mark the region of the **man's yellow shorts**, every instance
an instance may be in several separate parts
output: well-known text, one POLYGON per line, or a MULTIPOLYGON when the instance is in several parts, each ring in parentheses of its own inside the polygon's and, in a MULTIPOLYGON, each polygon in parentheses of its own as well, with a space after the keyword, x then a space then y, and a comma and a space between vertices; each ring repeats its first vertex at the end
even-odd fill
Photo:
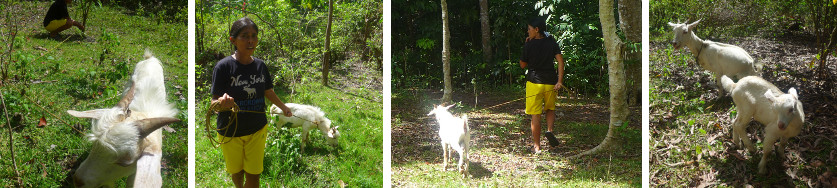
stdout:
POLYGON ((555 85, 541 84, 537 84, 527 81, 526 86, 526 96, 529 98, 526 98, 526 108, 525 113, 530 115, 541 114, 545 108, 547 110, 554 110, 556 102, 556 92, 552 91, 555 85))
POLYGON ((45 28, 46 30, 50 32, 54 31, 60 27, 65 25, 67 21, 67 19, 62 19, 58 20, 52 20, 45 28))
POLYGON ((226 165, 226 171, 232 174, 240 172, 243 170, 249 174, 261 174, 263 170, 263 164, 267 127, 269 126, 265 126, 262 129, 250 135, 238 137, 225 137, 219 134, 218 136, 220 141, 222 142, 221 147, 224 157, 226 165))

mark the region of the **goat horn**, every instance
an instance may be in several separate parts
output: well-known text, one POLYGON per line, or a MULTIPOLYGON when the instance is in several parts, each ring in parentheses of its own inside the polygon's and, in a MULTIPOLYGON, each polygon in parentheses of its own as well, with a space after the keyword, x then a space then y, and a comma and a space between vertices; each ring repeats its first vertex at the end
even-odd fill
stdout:
POLYGON ((127 108, 132 101, 134 97, 135 86, 132 82, 132 84, 128 91, 123 95, 122 99, 118 102, 117 107, 119 107, 122 109, 127 109, 127 108))
POLYGON ((140 138, 144 138, 149 134, 164 126, 175 122, 179 122, 180 120, 176 118, 162 117, 160 118, 150 118, 137 121, 137 124, 135 124, 138 128, 140 132, 140 138))

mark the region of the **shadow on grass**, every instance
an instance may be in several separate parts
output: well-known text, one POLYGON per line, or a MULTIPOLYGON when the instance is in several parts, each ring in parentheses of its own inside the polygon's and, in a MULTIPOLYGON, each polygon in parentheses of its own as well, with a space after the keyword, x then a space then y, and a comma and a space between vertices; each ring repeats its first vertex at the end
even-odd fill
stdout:
MULTIPOLYGON (((61 41, 68 42, 96 42, 96 39, 90 36, 85 35, 77 32, 66 31, 58 35, 59 36, 57 39, 50 37, 48 32, 43 31, 45 32, 39 32, 32 35, 33 38, 39 39, 50 40, 54 40, 58 42, 63 42, 61 41)), ((70 28, 73 29, 75 28, 70 28)))

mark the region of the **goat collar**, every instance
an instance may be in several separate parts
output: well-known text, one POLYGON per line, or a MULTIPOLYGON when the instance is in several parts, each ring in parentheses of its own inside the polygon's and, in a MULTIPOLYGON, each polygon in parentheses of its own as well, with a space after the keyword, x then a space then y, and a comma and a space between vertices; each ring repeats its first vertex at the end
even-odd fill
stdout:
POLYGON ((700 64, 699 59, 699 57, 703 49, 707 47, 707 45, 708 44, 704 43, 700 45, 699 45, 696 50, 698 51, 696 52, 694 58, 695 56, 695 62, 698 64, 700 64))

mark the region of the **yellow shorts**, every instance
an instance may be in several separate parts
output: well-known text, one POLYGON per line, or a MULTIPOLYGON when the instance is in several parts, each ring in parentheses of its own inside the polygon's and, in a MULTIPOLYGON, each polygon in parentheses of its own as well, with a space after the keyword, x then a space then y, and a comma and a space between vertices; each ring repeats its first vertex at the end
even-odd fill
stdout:
POLYGON ((265 126, 262 129, 250 135, 238 137, 225 137, 219 134, 218 137, 221 142, 228 142, 220 145, 224 156, 226 167, 226 171, 231 174, 241 172, 243 169, 246 173, 253 174, 260 174, 263 170, 263 164, 267 127, 269 126, 265 126))
POLYGON ((541 114, 545 108, 547 110, 554 110, 556 105, 556 92, 552 91, 555 85, 541 84, 537 84, 527 81, 526 86, 526 105, 525 113, 530 115, 541 114))
POLYGON ((60 27, 65 25, 67 21, 67 19, 61 19, 59 20, 54 20, 49 23, 45 28, 46 30, 50 32, 54 31, 60 27))

